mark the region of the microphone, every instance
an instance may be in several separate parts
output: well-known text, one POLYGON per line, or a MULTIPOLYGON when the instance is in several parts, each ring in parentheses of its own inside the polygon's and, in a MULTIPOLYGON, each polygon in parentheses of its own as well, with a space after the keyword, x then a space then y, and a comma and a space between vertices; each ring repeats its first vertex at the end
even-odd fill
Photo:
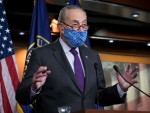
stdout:
POLYGON ((147 94, 143 91, 137 87, 133 84, 129 82, 129 81, 125 79, 119 70, 119 69, 115 64, 113 67, 116 72, 118 72, 123 79, 132 86, 144 94, 148 97, 150 98, 150 95, 147 94))
POLYGON ((94 67, 96 72, 96 78, 97 82, 96 80, 97 84, 97 95, 96 93, 97 99, 97 110, 99 105, 99 101, 98 88, 98 63, 94 63, 94 67))

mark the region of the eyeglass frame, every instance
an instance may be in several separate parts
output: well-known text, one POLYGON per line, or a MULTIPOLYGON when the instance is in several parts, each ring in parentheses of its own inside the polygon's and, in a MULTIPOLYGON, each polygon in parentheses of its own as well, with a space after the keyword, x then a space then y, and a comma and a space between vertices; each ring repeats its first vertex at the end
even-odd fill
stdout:
POLYGON ((78 26, 78 29, 76 30, 72 28, 75 26, 72 26, 64 22, 59 22, 61 23, 70 27, 71 27, 71 29, 75 31, 79 31, 79 30, 81 26, 83 30, 86 31, 89 29, 89 25, 85 24, 88 26, 86 26, 87 28, 86 30, 83 26, 83 24, 78 26))

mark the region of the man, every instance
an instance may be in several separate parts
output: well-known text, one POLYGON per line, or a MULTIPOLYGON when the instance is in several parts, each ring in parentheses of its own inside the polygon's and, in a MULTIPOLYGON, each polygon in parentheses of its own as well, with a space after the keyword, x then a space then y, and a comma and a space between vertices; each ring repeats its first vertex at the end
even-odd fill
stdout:
MULTIPOLYGON (((60 30, 60 38, 53 43, 37 49, 33 50, 29 65, 25 75, 18 89, 16 94, 16 98, 20 104, 30 104, 36 100, 36 109, 38 113, 53 113, 58 112, 57 108, 63 106, 71 106, 71 112, 79 111, 85 109, 96 109, 95 104, 97 99, 99 99, 99 105, 104 106, 115 104, 119 104, 125 102, 126 92, 131 85, 124 81, 119 75, 117 76, 118 80, 118 84, 111 87, 105 88, 105 82, 101 62, 97 53, 84 45, 87 35, 87 31, 88 29, 86 12, 82 9, 77 6, 70 5, 65 7, 61 10, 59 14, 58 21, 59 21, 58 26, 60 30), (75 56, 74 53, 78 53, 75 56), (75 66, 77 62, 78 66, 75 66), (96 97, 98 92, 98 98, 96 97), (77 72, 80 71, 80 73, 77 72)), ((124 77, 133 84, 137 82, 135 78, 136 78, 138 71, 137 67, 132 71, 130 70, 130 66, 129 64, 125 73, 124 72, 124 77)))

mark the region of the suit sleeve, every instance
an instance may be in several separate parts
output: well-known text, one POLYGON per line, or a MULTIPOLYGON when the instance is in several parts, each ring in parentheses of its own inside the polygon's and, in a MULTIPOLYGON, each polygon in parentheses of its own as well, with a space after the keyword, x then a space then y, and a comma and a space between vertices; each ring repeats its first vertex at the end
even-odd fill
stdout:
POLYGON ((33 50, 32 53, 29 64, 28 64, 27 68, 26 73, 23 78, 16 92, 16 98, 19 103, 23 105, 30 104, 32 103, 31 98, 30 100, 31 87, 33 75, 41 65, 40 61, 40 57, 38 56, 37 52, 33 50))
POLYGON ((98 89, 99 95, 99 102, 101 106, 107 106, 116 104, 120 104, 126 101, 125 100, 126 95, 121 98, 120 97, 117 89, 117 85, 111 86, 106 88, 105 85, 105 81, 102 65, 102 63, 101 63, 99 55, 97 55, 98 61, 98 83, 99 91, 98 89))

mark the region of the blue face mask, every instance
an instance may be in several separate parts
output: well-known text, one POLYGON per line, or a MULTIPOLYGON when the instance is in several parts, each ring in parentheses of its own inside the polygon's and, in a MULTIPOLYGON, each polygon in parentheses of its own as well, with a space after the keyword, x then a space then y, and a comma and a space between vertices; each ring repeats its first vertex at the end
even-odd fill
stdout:
POLYGON ((87 31, 79 32, 69 29, 66 29, 64 35, 64 36, 69 44, 70 46, 75 48, 83 45, 86 40, 87 36, 87 31))

